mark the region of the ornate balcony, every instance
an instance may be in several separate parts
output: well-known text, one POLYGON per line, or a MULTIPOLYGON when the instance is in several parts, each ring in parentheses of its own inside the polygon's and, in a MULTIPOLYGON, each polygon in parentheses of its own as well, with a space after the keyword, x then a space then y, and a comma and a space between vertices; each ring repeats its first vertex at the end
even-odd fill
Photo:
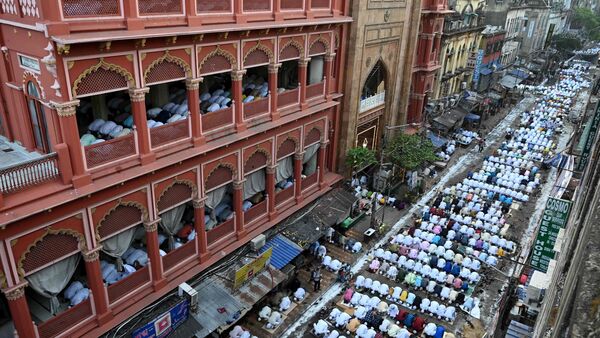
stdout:
POLYGON ((133 156, 137 154, 135 131, 127 135, 103 142, 98 143, 87 146, 84 147, 84 151, 87 168, 90 169, 94 168, 122 159, 133 156))
POLYGON ((189 118, 165 124, 161 126, 150 129, 150 134, 151 144, 152 148, 156 148, 161 146, 191 137, 190 136, 189 118))
POLYGON ((219 110, 202 115, 202 131, 207 132, 231 125, 233 124, 233 107, 229 107, 224 109, 219 110))
POLYGON ((139 288, 150 281, 149 270, 147 266, 136 271, 130 275, 107 287, 108 298, 110 303, 114 303, 128 294, 135 290, 139 288))
POLYGON ((214 246, 215 244, 229 235, 233 234, 235 231, 235 217, 222 223, 207 232, 207 243, 209 247, 214 246))
POLYGON ((385 104, 385 91, 382 92, 374 95, 360 101, 360 112, 364 112, 385 104))

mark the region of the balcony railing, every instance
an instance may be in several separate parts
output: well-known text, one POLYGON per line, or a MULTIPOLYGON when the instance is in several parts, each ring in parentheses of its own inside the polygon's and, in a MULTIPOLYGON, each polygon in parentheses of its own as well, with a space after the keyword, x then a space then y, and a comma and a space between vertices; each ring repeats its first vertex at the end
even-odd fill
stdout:
POLYGON ((92 1, 88 0, 61 0, 64 18, 69 19, 96 17, 113 17, 120 16, 122 12, 120 0, 96 0, 92 1))
POLYGON ((275 201, 276 205, 278 206, 284 202, 294 197, 294 186, 291 186, 287 188, 276 193, 275 195, 276 200, 275 201))
POLYGON ((58 164, 58 157, 56 153, 51 153, 40 158, 5 168, 0 169, 0 193, 5 194, 16 192, 45 182, 57 180, 60 176, 58 164))
POLYGON ((360 112, 364 112, 385 104, 385 91, 382 92, 374 95, 360 101, 360 112))
POLYGON ((135 136, 135 132, 134 132, 127 135, 103 142, 86 146, 84 148, 86 162, 88 169, 94 168, 121 159, 137 154, 135 136))
POLYGON ((179 15, 183 14, 183 5, 182 0, 138 0, 139 14, 143 16, 156 15, 179 15))
POLYGON ((235 218, 231 219, 226 221, 220 224, 207 232, 207 245, 209 246, 213 245, 228 235, 235 233, 235 218))
POLYGON ((107 287, 108 299, 111 304, 122 298, 126 295, 150 281, 149 270, 147 266, 134 272, 130 275, 114 284, 107 287))
POLYGON ((40 337, 54 337, 62 333, 67 329, 75 325, 92 316, 91 300, 90 298, 64 311, 42 323, 39 324, 37 328, 40 337))
POLYGON ((311 98, 315 98, 319 96, 324 96, 324 81, 321 82, 309 85, 306 86, 306 95, 307 99, 311 98))
POLYGON ((152 148, 156 148, 173 142, 188 138, 190 137, 189 118, 169 123, 150 129, 150 134, 151 144, 152 148))
POLYGON ((302 190, 305 190, 311 187, 317 183, 318 179, 318 171, 314 171, 316 172, 308 176, 302 180, 302 190))
POLYGON ((244 119, 250 119, 257 116, 269 113, 270 111, 270 97, 268 96, 263 98, 249 102, 243 104, 243 113, 244 119))
POLYGON ((202 131, 205 132, 209 131, 223 127, 233 124, 233 110, 232 107, 230 107, 212 112, 210 112, 202 115, 202 131))
POLYGON ((173 250, 166 255, 162 257, 163 263, 163 270, 167 271, 174 267, 178 264, 182 262, 186 259, 196 254, 195 240, 191 240, 178 248, 173 250))
POLYGON ((281 0, 281 1, 280 5, 282 10, 302 10, 304 1, 302 0, 281 0))
POLYGON ((42 0, 0 0, 0 10, 2 14, 5 14, 12 18, 18 18, 16 17, 24 18, 37 19, 41 18, 40 7, 37 3, 42 0))
POLYGON ((261 202, 253 206, 244 213, 244 220, 245 224, 247 224, 251 223, 267 213, 267 199, 266 199, 261 202))
POLYGON ((278 108, 287 107, 295 104, 299 104, 299 88, 288 90, 287 90, 278 94, 277 100, 277 104, 278 108))

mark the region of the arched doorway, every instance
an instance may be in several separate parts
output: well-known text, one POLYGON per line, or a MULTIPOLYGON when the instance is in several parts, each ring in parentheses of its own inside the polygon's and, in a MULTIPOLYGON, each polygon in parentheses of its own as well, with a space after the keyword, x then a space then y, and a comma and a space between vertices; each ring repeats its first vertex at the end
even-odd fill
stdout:
POLYGON ((25 95, 27 100, 27 104, 31 121, 31 127, 36 149, 41 152, 48 153, 51 148, 51 144, 47 130, 47 125, 45 116, 45 112, 40 100, 40 96, 38 88, 31 80, 27 84, 27 88, 25 95))
POLYGON ((385 67, 380 59, 375 65, 369 74, 362 89, 361 94, 361 100, 380 94, 385 92, 385 67))

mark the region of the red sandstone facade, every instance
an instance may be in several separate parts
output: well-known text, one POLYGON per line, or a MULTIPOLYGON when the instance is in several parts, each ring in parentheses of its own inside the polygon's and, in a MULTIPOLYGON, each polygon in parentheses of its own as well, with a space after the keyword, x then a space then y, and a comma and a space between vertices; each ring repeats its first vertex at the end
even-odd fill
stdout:
POLYGON ((0 108, 1 134, 47 156, 0 171, 2 178, 19 176, 27 179, 3 183, 0 195, 0 281, 16 332, 20 337, 97 336, 115 326, 329 190, 340 177, 334 173, 341 97, 349 4, 342 0, 244 0, 204 1, 102 0, 91 2, 76 0, 5 0, 1 5, 0 42, 3 54, 0 70, 3 104, 0 108), (81 256, 75 275, 92 291, 87 300, 47 317, 33 316, 28 276, 73 255, 81 256), (101 274, 102 242, 137 226, 149 263, 118 282, 107 286, 101 274), (193 211, 196 237, 160 256, 161 216, 184 203, 193 211), (90 119, 125 112, 134 120, 128 134, 90 145, 79 142, 90 119), (147 112, 164 88, 185 98, 190 110, 187 118, 151 129, 147 112), (207 196, 223 186, 230 190, 232 215, 206 231, 207 196), (215 83, 229 91, 231 104, 213 112, 202 111, 201 93, 215 83), (244 212, 245 178, 264 169, 266 185, 260 201, 244 212), (266 79, 268 96, 244 103, 249 75, 266 79), (293 161, 292 187, 275 191, 279 165, 287 159, 293 161), (282 65, 297 70, 297 87, 281 89, 282 65), (317 147, 315 171, 307 175, 304 152, 317 147), (117 112, 105 113, 108 97, 122 103, 117 112))
POLYGON ((417 46, 412 77, 410 98, 407 115, 407 123, 421 123, 423 119, 422 115, 427 101, 427 96, 433 91, 437 71, 441 66, 439 60, 441 37, 444 24, 444 14, 449 13, 447 0, 423 0, 421 3, 421 16, 417 46))

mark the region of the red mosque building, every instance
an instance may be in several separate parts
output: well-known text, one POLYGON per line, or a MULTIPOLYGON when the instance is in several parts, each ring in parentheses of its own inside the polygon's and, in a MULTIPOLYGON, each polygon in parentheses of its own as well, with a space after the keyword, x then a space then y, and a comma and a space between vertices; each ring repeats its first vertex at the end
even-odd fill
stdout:
POLYGON ((407 123, 421 123, 423 120, 423 114, 428 96, 432 93, 436 79, 436 75, 441 67, 440 60, 441 39, 444 22, 444 15, 450 13, 447 0, 423 0, 421 3, 421 18, 419 28, 418 39, 412 77, 410 98, 407 115, 407 123))
POLYGON ((149 0, 1 0, 0 5, 1 82, 0 141, 12 163, 0 163, 0 270, 2 326, 11 322, 18 337, 99 336, 125 320, 323 194, 339 179, 335 168, 341 92, 344 75, 344 59, 348 29, 348 0, 221 0, 217 1, 149 0), (106 262, 135 268, 109 282, 106 262), (88 292, 84 300, 67 297, 66 288, 78 281, 88 292), (136 260, 121 259, 136 254, 136 260), (184 220, 194 220, 186 228, 184 220))

